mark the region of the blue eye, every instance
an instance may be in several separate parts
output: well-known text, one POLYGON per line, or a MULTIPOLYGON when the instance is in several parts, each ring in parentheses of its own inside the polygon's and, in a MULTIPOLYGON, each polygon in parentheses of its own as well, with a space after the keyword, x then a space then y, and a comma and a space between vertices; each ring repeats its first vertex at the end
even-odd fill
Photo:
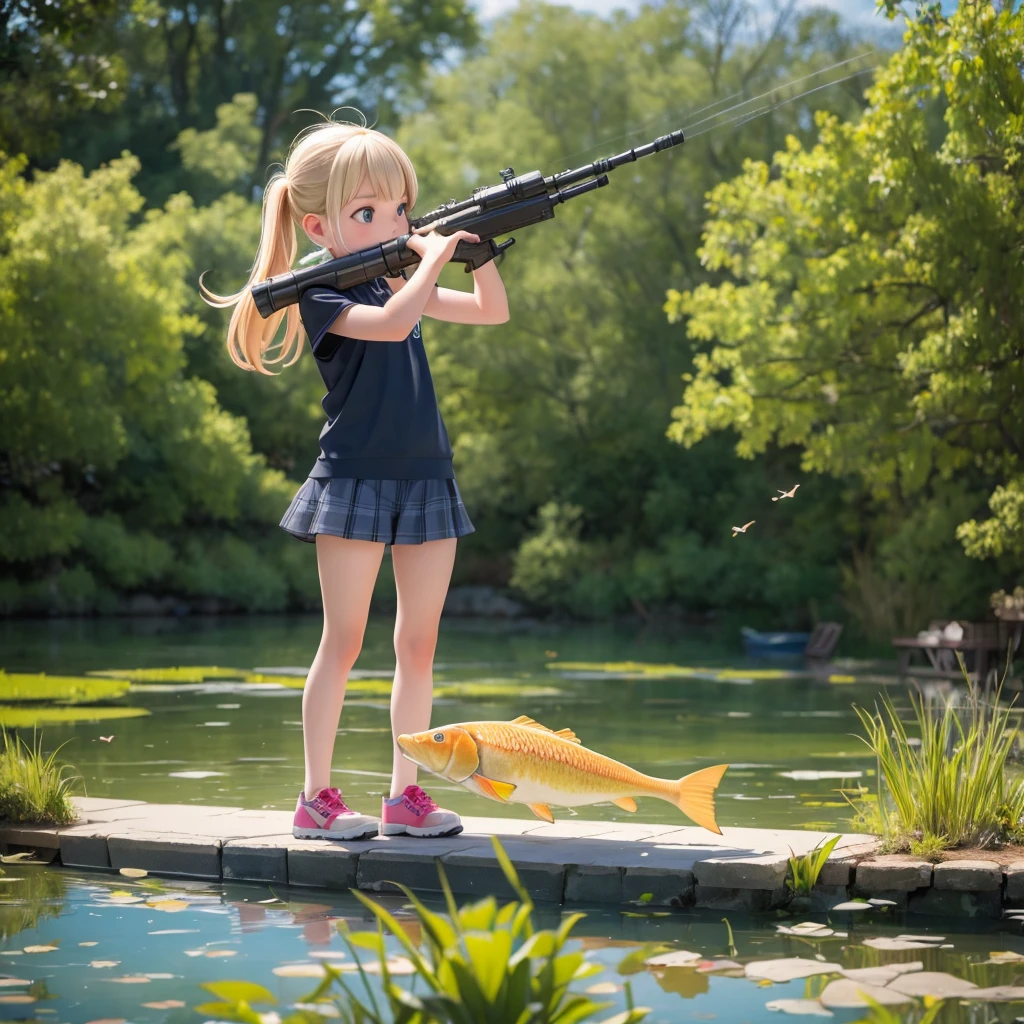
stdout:
POLYGON ((406 203, 401 203, 398 208, 398 215, 404 215, 406 208, 406 203))
POLYGON ((365 207, 356 212, 355 216, 363 223, 371 223, 373 218, 373 209, 369 207, 365 207), (368 216, 363 217, 364 214, 368 216))

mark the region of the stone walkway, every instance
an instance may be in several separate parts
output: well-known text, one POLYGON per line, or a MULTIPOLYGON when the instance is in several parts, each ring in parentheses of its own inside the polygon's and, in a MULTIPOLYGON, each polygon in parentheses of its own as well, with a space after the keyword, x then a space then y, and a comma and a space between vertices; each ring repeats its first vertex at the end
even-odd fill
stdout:
MULTIPOLYGON (((102 799, 75 798, 83 822, 63 828, 0 824, 0 846, 6 852, 32 848, 68 867, 104 870, 138 867, 158 875, 216 880, 237 880, 336 889, 393 890, 388 881, 397 880, 418 891, 439 891, 435 858, 440 858, 455 893, 470 895, 513 896, 496 860, 490 836, 497 835, 531 894, 539 901, 629 903, 650 892, 652 904, 764 910, 784 899, 789 852, 806 853, 830 834, 820 832, 727 828, 720 837, 698 827, 571 820, 548 824, 538 820, 465 817, 463 834, 443 839, 381 837, 355 842, 294 839, 290 834, 292 812, 102 799)), ((819 895, 827 904, 843 901, 852 879, 852 860, 872 853, 875 843, 865 835, 843 835, 820 879, 819 895)))

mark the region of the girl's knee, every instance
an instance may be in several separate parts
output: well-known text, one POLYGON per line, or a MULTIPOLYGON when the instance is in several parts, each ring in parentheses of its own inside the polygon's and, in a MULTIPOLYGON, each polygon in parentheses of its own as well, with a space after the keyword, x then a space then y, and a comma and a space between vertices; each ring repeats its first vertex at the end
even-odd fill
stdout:
POLYGON ((432 663, 436 648, 437 632, 432 633, 398 634, 395 638, 395 651, 397 660, 401 663, 420 668, 429 667, 432 663))
POLYGON ((340 670, 347 672, 355 663, 361 651, 363 635, 344 631, 331 631, 325 630, 321 641, 319 655, 325 660, 340 670))

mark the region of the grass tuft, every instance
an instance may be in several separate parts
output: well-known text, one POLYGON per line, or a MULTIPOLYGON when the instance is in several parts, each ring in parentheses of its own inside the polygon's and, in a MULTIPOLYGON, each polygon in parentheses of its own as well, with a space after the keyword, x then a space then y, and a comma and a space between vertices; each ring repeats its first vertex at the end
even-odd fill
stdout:
POLYGON ((3 749, 0 753, 0 817, 9 821, 65 825, 73 823, 78 817, 71 800, 73 783, 81 776, 68 776, 64 773, 74 770, 71 766, 57 763, 56 757, 63 744, 47 756, 43 756, 41 735, 37 738, 34 732, 31 747, 18 736, 13 736, 3 729, 3 749))

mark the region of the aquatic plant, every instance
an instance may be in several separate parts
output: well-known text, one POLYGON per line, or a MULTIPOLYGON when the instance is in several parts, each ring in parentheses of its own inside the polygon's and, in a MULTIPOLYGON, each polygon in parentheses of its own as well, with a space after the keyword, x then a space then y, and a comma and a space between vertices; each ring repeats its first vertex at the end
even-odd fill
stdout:
POLYGON ((798 857, 792 851, 789 860, 789 874, 785 880, 792 896, 810 896, 821 871, 839 840, 841 836, 837 835, 827 842, 823 840, 807 853, 798 857))
POLYGON ((0 701, 13 703, 55 701, 74 704, 95 700, 116 699, 127 693, 130 685, 127 681, 63 676, 51 676, 44 674, 6 673, 0 669, 0 701))
POLYGON ((932 849, 977 841, 986 833, 1007 835, 1010 825, 1018 829, 1024 817, 1024 779, 1010 780, 1005 769, 1016 739, 1016 730, 1009 725, 1010 710, 999 706, 999 689, 992 704, 986 703, 968 680, 968 695, 962 705, 948 699, 937 709, 935 699, 927 698, 920 691, 910 696, 920 739, 912 738, 887 694, 874 713, 854 707, 867 734, 862 740, 877 757, 877 797, 869 812, 882 833, 888 849, 907 849, 912 838, 932 849))
MULTIPOLYGON (((593 1018, 594 1014, 608 1007, 570 989, 572 983, 601 972, 601 965, 587 962, 583 952, 563 950, 573 927, 585 914, 569 914, 555 930, 535 930, 533 923, 533 903, 499 841, 492 837, 495 854, 506 878, 520 899, 499 907, 493 895, 459 908, 439 860, 437 866, 448 914, 431 912, 406 886, 394 882, 408 898, 419 925, 419 939, 415 942, 394 916, 380 904, 357 890, 352 892, 376 918, 377 931, 352 932, 343 920, 338 922, 339 932, 353 957, 363 995, 348 985, 342 971, 324 961, 324 978, 315 990, 302 998, 302 1012, 283 1018, 281 1024, 310 1024, 328 1019, 315 1008, 331 999, 337 1012, 330 1015, 346 1024, 510 1024, 576 1024, 593 1018), (420 995, 394 981, 395 970, 410 971, 427 989, 420 995), (384 933, 401 943, 408 960, 388 957, 384 933), (372 952, 376 959, 366 966, 359 961, 358 948, 372 952), (381 977, 377 993, 369 978, 369 969, 381 977)), ((202 985, 222 1000, 195 1006, 195 1011, 221 1019, 260 1024, 261 1016, 250 1007, 252 1002, 276 1003, 270 991, 251 983, 229 981, 202 985)), ((627 1008, 603 1024, 638 1024, 650 1010, 634 1006, 627 986, 627 1008)))
POLYGON ((925 1011, 918 1017, 908 1016, 906 1007, 900 1007, 894 1010, 879 1003, 862 991, 861 996, 869 1006, 870 1012, 868 1016, 859 1019, 851 1024, 934 1024, 945 1005, 945 1000, 932 1000, 931 1005, 927 1005, 927 997, 925 1011))
POLYGON ((61 825, 73 823, 78 816, 71 801, 73 782, 81 776, 65 776, 65 772, 75 770, 68 764, 57 764, 56 759, 63 743, 47 757, 42 756, 42 735, 37 738, 34 731, 31 748, 18 735, 12 739, 7 730, 2 730, 3 749, 0 753, 0 817, 15 822, 34 822, 61 825))

